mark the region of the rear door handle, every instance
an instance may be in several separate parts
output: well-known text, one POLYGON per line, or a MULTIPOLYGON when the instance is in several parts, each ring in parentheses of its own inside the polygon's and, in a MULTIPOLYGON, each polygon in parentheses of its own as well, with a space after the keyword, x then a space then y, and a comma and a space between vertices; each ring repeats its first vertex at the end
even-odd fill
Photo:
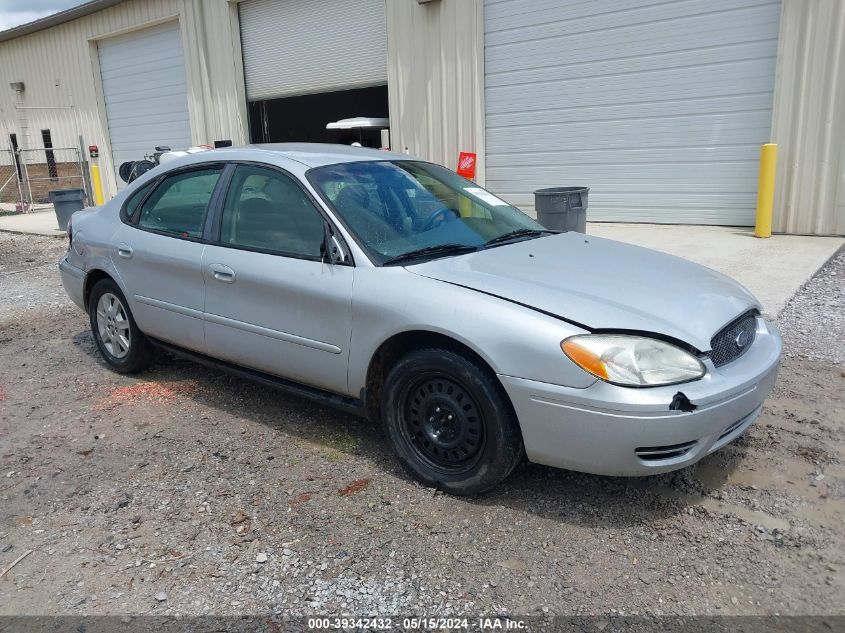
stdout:
POLYGON ((132 256, 133 250, 128 244, 122 243, 117 246, 117 254, 121 257, 129 260, 132 256))
POLYGON ((215 279, 224 283, 233 283, 235 280, 235 271, 229 267, 222 264, 210 264, 208 268, 214 278, 215 279))

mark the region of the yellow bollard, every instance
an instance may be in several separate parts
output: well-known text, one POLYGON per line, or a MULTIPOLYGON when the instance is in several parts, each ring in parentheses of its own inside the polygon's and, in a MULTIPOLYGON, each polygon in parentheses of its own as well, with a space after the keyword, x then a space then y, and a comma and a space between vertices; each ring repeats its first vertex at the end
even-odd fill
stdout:
POLYGON ((774 191, 776 170, 777 144, 765 144, 761 146, 755 229, 755 236, 761 238, 771 237, 774 191))
POLYGON ((97 161, 92 161, 90 168, 91 172, 91 178, 93 190, 94 203, 96 206, 100 206, 104 204, 104 199, 100 173, 100 170, 97 161))

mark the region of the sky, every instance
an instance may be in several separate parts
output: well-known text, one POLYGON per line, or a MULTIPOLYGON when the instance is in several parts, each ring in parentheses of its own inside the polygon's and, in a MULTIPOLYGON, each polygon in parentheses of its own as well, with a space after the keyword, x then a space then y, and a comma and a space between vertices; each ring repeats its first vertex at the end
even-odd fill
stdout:
POLYGON ((8 29, 46 16, 63 10, 76 5, 83 4, 86 0, 0 0, 0 31, 8 29))

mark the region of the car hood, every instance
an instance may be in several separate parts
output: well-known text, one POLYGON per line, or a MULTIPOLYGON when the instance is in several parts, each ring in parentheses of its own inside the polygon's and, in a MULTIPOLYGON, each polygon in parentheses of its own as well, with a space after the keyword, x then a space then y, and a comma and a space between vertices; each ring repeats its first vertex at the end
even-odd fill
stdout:
POLYGON ((685 342, 701 351, 709 351, 711 337, 727 323, 752 308, 761 308, 755 298, 741 285, 716 271, 683 259, 644 248, 572 232, 505 245, 455 257, 444 258, 405 267, 412 273, 497 296, 559 317, 592 330, 629 330, 661 334, 685 342))

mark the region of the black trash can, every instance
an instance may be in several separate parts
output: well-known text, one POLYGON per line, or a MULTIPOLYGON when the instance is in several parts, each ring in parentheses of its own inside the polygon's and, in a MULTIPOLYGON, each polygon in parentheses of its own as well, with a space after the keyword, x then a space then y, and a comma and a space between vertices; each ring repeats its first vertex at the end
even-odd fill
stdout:
POLYGON ((586 211, 588 204, 589 187, 555 187, 535 190, 535 206, 538 221, 549 230, 586 232, 586 211))
POLYGON ((53 204, 59 227, 62 230, 67 230, 69 221, 73 213, 84 208, 85 191, 81 189, 58 189, 49 192, 49 200, 53 204))

